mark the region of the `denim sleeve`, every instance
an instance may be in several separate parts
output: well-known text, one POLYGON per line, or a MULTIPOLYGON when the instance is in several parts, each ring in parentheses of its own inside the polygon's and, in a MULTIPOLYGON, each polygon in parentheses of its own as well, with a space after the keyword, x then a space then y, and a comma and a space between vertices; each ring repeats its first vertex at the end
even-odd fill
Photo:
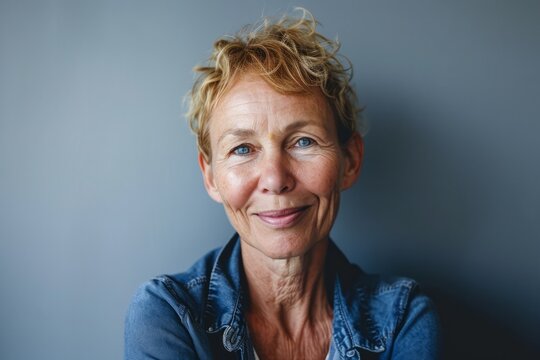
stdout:
POLYGON ((406 360, 410 359, 423 360, 432 360, 440 358, 440 327, 438 315, 432 302, 427 296, 415 291, 413 294, 401 325, 395 337, 391 359, 396 360, 406 360))
POLYGON ((154 359, 197 359, 189 332, 183 324, 178 308, 162 283, 158 280, 153 280, 139 288, 130 305, 125 320, 125 343, 124 356, 125 360, 154 359))

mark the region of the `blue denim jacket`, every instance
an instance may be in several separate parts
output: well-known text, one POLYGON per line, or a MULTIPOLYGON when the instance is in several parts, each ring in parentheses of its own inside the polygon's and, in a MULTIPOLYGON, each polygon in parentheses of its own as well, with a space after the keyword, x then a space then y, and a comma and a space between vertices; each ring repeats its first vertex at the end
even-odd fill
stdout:
MULTIPOLYGON (((160 276, 141 286, 134 297, 127 313, 125 325, 125 359, 133 360, 144 359, 254 359, 254 354, 243 312, 246 302, 246 297, 239 239, 236 234, 222 250, 214 250, 195 263, 188 271, 172 276, 160 276)), ((438 344, 439 332, 438 319, 431 301, 419 292, 419 288, 413 280, 401 278, 386 281, 377 276, 364 274, 357 266, 350 263, 337 247, 330 241, 325 266, 325 278, 329 299, 333 299, 333 333, 328 359, 438 359, 438 344)))

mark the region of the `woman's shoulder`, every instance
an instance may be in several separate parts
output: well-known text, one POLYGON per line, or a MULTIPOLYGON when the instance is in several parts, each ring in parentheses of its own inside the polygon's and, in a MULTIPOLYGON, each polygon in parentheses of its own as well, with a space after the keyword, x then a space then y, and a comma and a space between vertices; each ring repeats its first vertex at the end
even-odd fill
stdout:
POLYGON ((141 310, 147 311, 151 309, 155 311, 168 309, 171 312, 175 312, 178 317, 183 318, 188 310, 191 316, 197 318, 204 303, 204 299, 207 292, 208 284, 219 249, 215 249, 201 258, 188 269, 180 273, 159 275, 141 284, 136 291, 131 301, 130 308, 142 312, 141 310))
POLYGON ((402 311, 405 308, 413 297, 422 296, 422 294, 419 283, 413 279, 406 277, 393 276, 368 273, 357 265, 350 262, 344 254, 333 243, 329 252, 330 259, 329 262, 339 281, 340 291, 349 301, 360 301, 365 303, 364 306, 395 306, 402 311))
POLYGON ((365 343, 366 348, 376 351, 380 351, 392 349, 398 353, 408 353, 422 344, 429 353, 436 353, 438 349, 439 319, 433 302, 425 293, 418 282, 410 278, 366 273, 358 266, 348 262, 344 256, 338 254, 337 275, 337 281, 334 303, 335 308, 348 325, 365 343))
POLYGON ((342 293, 348 302, 359 303, 363 309, 368 310, 372 316, 392 314, 397 318, 403 316, 406 312, 410 310, 412 301, 414 306, 420 303, 431 303, 431 300, 424 294, 419 283, 415 280, 407 277, 389 276, 378 274, 372 274, 366 273, 354 264, 350 264, 350 270, 345 274, 341 273, 340 280, 343 288, 342 293))
POLYGON ((209 348, 203 322, 204 305, 210 276, 218 250, 214 250, 203 257, 186 271, 178 274, 157 276, 141 285, 133 296, 125 318, 125 359, 166 358, 197 358, 195 352, 194 345, 202 349, 209 348))
POLYGON ((128 313, 148 313, 149 308, 155 312, 166 313, 170 316, 176 314, 181 320, 187 315, 198 324, 202 325, 207 308, 209 297, 220 298, 230 286, 235 292, 238 285, 240 262, 240 250, 236 233, 223 247, 212 250, 198 260, 187 270, 177 274, 157 276, 141 285, 134 294, 128 313), (230 266, 231 262, 236 266, 230 266))
POLYGON ((386 276, 378 274, 362 274, 357 280, 354 285, 352 291, 358 301, 362 302, 362 307, 368 311, 371 317, 379 321, 379 322, 384 320, 392 322, 385 327, 396 327, 408 316, 417 310, 418 307, 428 307, 433 309, 433 305, 431 300, 423 291, 421 286, 416 280, 406 277, 386 276))
POLYGON ((343 287, 342 292, 347 301, 359 303, 363 309, 369 311, 371 316, 375 317, 379 316, 387 318, 387 314, 392 314, 395 318, 397 324, 403 316, 412 311, 414 307, 423 306, 433 307, 432 301, 423 291, 421 286, 416 280, 406 277, 384 275, 367 273, 354 264, 349 264, 349 270, 345 273, 340 273, 340 280, 343 287))
POLYGON ((356 291, 358 295, 357 300, 361 302, 362 316, 371 320, 370 330, 376 333, 384 347, 405 358, 437 359, 440 346, 440 320, 434 303, 424 291, 419 283, 413 279, 402 277, 390 277, 378 275, 366 275, 363 280, 357 283, 356 291), (369 277, 369 282, 364 279, 369 277))

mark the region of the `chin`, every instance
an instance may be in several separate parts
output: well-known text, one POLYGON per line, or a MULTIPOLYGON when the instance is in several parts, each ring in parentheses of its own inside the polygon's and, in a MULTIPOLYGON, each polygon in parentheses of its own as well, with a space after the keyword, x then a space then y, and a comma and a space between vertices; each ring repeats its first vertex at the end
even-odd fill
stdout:
POLYGON ((265 242, 259 241, 248 244, 254 247, 268 257, 272 259, 287 259, 305 255, 311 251, 315 246, 323 241, 321 240, 307 239, 303 237, 289 236, 273 236, 271 237, 263 237, 265 242))

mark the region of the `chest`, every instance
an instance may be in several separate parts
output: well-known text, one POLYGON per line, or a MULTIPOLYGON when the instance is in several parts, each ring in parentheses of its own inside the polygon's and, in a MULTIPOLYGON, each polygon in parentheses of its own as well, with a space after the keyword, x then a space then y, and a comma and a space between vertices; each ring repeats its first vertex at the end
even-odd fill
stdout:
POLYGON ((331 340, 331 320, 327 321, 323 321, 307 326, 303 327, 301 333, 292 338, 282 329, 264 323, 250 324, 250 336, 255 350, 260 360, 287 359, 316 359, 325 360, 329 351, 331 340))

